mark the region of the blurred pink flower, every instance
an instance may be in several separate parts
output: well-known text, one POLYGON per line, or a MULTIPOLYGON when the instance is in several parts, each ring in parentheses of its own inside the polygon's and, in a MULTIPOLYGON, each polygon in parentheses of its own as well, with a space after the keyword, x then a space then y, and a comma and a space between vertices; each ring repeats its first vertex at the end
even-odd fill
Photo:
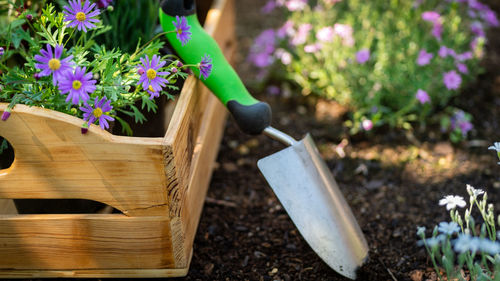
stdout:
POLYGON ((369 49, 365 49, 367 48, 361 50, 356 53, 356 60, 359 64, 363 64, 369 60, 370 58, 370 53, 369 49))
POLYGON ((453 57, 459 61, 465 61, 473 58, 474 55, 473 54, 471 51, 466 51, 468 52, 465 52, 461 54, 457 54, 453 57))
POLYGON ((461 76, 454 70, 450 71, 443 74, 443 81, 445 85, 448 90, 455 90, 459 88, 462 81, 461 76))
POLYGON ((306 24, 301 24, 298 28, 298 29, 297 33, 293 36, 290 43, 293 45, 300 45, 306 43, 310 30, 312 29, 312 25, 308 23, 304 23, 306 24))
POLYGON ((432 53, 428 53, 425 49, 422 49, 419 53, 417 60, 417 64, 420 66, 423 66, 429 64, 431 59, 433 58, 433 54, 432 53))
POLYGON ((441 46, 438 52, 438 55, 443 58, 448 57, 446 56, 450 55, 450 51, 453 51, 445 46, 441 46))
POLYGON ((468 74, 469 71, 468 70, 467 66, 463 63, 457 63, 456 65, 459 72, 460 72, 464 74, 468 74))
POLYGON ((304 51, 307 53, 315 53, 320 50, 321 50, 322 46, 320 43, 314 43, 316 44, 311 44, 304 46, 304 51))
POLYGON ((434 11, 425 11, 427 12, 423 12, 421 16, 423 20, 428 21, 433 23, 437 22, 440 18, 440 14, 434 11))
POLYGON ((361 125, 364 130, 366 131, 370 131, 373 127, 373 122, 371 120, 367 119, 363 120, 361 125))
POLYGON ((443 27, 441 23, 437 21, 436 21, 433 26, 432 34, 436 39, 441 40, 442 37, 441 36, 443 29, 443 27))
POLYGON ((276 32, 276 36, 281 39, 287 36, 292 36, 295 34, 294 23, 292 20, 287 20, 283 25, 283 26, 279 28, 276 32))
POLYGON ((353 30, 351 26, 346 24, 340 24, 336 23, 334 26, 334 33, 339 36, 343 39, 343 44, 347 46, 353 46, 354 44, 354 39, 352 36, 353 30))
POLYGON ((285 4, 289 11, 297 11, 302 10, 308 5, 307 0, 288 0, 285 4))
POLYGON ((333 41, 333 37, 335 33, 334 34, 334 30, 332 27, 328 26, 329 27, 324 27, 317 31, 316 36, 316 38, 320 41, 325 42, 329 42, 333 41))
POLYGON ((430 102, 430 98, 427 92, 423 90, 419 89, 416 94, 416 99, 422 104, 424 104, 430 102))

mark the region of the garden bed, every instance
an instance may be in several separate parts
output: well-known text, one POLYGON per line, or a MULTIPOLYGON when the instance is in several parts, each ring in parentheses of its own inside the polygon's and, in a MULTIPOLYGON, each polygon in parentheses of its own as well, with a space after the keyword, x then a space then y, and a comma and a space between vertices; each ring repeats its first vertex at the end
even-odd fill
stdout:
MULTIPOLYGON (((500 31, 494 28, 489 35, 488 60, 483 62, 486 72, 452 102, 473 114, 475 128, 470 140, 455 146, 440 137, 439 130, 435 129, 415 134, 415 138, 383 131, 350 139, 344 149, 345 157, 338 156, 337 149, 344 139, 341 128, 342 114, 334 104, 322 103, 327 112, 320 107, 310 106, 301 100, 259 95, 270 103, 274 110, 273 125, 297 138, 308 132, 312 134, 331 168, 340 187, 358 220, 370 247, 370 258, 360 272, 360 280, 437 280, 424 248, 417 245, 417 226, 433 227, 440 222, 449 220, 449 214, 443 206, 438 206, 438 200, 449 194, 467 196, 465 184, 485 189, 496 210, 500 209, 500 181, 496 155, 486 148, 500 139, 499 117, 500 93, 500 31)), ((251 137, 242 134, 231 120, 226 128, 215 170, 195 241, 193 260, 188 276, 181 280, 347 280, 334 272, 320 260, 301 237, 256 167, 256 160, 282 149, 281 145, 261 136, 251 137)), ((265 28, 261 24, 264 20, 259 11, 266 1, 241 1, 237 3, 238 32, 241 52, 238 71, 249 82, 256 72, 244 61, 252 39, 265 28)), ((485 1, 499 14, 500 6, 496 1, 485 1)), ((267 16, 265 23, 272 25, 273 16, 267 16)))

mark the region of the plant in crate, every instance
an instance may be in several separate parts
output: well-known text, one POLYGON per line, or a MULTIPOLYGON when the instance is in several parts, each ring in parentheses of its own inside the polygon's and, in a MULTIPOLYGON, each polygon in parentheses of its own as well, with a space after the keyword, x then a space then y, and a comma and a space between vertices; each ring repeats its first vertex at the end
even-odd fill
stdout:
POLYGON ((462 88, 471 83, 482 72, 479 63, 483 56, 486 39, 485 33, 488 28, 499 26, 495 13, 486 5, 476 1, 436 1, 432 0, 416 1, 360 1, 322 0, 318 1, 296 0, 270 0, 262 11, 267 12, 277 7, 282 7, 286 13, 286 22, 279 28, 266 30, 259 35, 251 49, 249 59, 258 67, 263 69, 262 74, 276 80, 285 79, 289 83, 300 87, 303 95, 313 94, 328 99, 333 99, 350 109, 349 120, 345 122, 352 134, 386 125, 395 128, 412 129, 415 124, 426 125, 440 124, 443 131, 448 132, 452 141, 461 141, 472 128, 471 115, 451 105, 452 98, 457 96, 462 88))
MULTIPOLYGON (((174 23, 175 29, 157 35, 144 45, 137 45, 130 54, 117 48, 109 49, 97 43, 97 39, 113 28, 102 23, 99 17, 116 18, 105 13, 112 13, 112 9, 100 10, 98 6, 105 7, 112 1, 100 1, 94 4, 88 1, 72 0, 59 11, 51 4, 41 7, 39 14, 26 5, 17 6, 11 1, 3 11, 3 20, 9 22, 0 29, 0 85, 0 102, 10 103, 2 117, 2 121, 7 121, 15 105, 19 103, 51 109, 82 118, 82 134, 92 124, 97 124, 103 129, 109 129, 109 121, 117 121, 121 126, 123 132, 131 136, 132 131, 128 123, 119 117, 118 113, 130 116, 139 124, 146 120, 142 111, 156 111, 155 99, 162 95, 172 98, 171 92, 179 88, 173 84, 179 79, 186 79, 188 71, 183 71, 190 67, 209 69, 210 63, 206 58, 199 58, 203 61, 197 65, 185 65, 174 55, 159 55, 163 44, 158 38, 166 33, 175 32, 178 38, 184 44, 189 41, 191 33, 184 17, 178 17, 174 23), (136 107, 139 102, 141 108, 136 107)), ((4 139, 1 148, 7 147, 4 139)), ((34 4, 33 9, 39 8, 34 4)))

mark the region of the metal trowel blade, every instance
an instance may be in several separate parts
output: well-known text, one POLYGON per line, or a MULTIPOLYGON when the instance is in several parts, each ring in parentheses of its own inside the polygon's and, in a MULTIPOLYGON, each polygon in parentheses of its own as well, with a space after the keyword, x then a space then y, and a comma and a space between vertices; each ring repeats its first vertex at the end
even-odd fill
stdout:
POLYGON ((301 234, 315 252, 333 269, 342 275, 352 279, 356 279, 356 271, 364 262, 368 255, 368 247, 363 234, 356 220, 342 194, 330 171, 321 157, 311 137, 308 134, 305 138, 278 152, 259 160, 257 164, 262 173, 301 234))

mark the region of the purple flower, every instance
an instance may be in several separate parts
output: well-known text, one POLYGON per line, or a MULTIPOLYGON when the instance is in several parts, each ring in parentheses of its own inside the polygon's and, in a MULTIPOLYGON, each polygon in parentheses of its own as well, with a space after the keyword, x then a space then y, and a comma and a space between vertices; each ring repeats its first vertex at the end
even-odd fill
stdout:
POLYGON ((291 40, 291 44, 294 45, 298 45, 303 44, 306 42, 309 32, 312 28, 312 25, 307 23, 306 24, 302 24, 298 27, 298 31, 297 32, 291 40))
POLYGON ((265 14, 267 14, 271 12, 275 9, 276 5, 276 4, 275 0, 268 0, 266 4, 261 8, 261 12, 265 14))
POLYGON ((364 130, 366 131, 370 131, 373 127, 373 122, 371 120, 367 119, 363 120, 361 125, 364 130))
POLYGON ((275 31, 271 29, 267 29, 262 32, 255 40, 253 44, 250 49, 249 59, 252 63, 258 67, 263 68, 269 66, 273 61, 272 53, 273 53, 275 49, 276 39, 275 40, 276 35, 275 31))
POLYGON ((430 102, 430 98, 427 92, 423 90, 419 89, 416 94, 416 99, 422 104, 424 104, 430 102))
POLYGON ((317 31, 316 36, 317 39, 322 42, 331 42, 333 41, 334 31, 332 27, 323 27, 317 31))
POLYGON ((462 133, 464 137, 469 131, 473 129, 473 125, 472 124, 468 119, 465 114, 462 110, 457 110, 451 118, 450 121, 450 125, 452 130, 454 130, 458 128, 462 133))
POLYGON ((422 49, 419 53, 419 55, 417 59, 417 63, 419 66, 423 66, 429 64, 431 59, 433 58, 433 54, 431 53, 426 53, 428 52, 424 49, 422 49))
POLYGON ((445 46, 441 46, 438 52, 438 55, 443 58, 444 58, 449 55, 449 50, 451 49, 449 49, 445 46))
POLYGON ((273 85, 269 86, 268 86, 266 90, 269 95, 276 96, 280 94, 281 93, 281 89, 277 86, 273 85))
POLYGON ((463 63, 457 63, 456 65, 459 72, 463 73, 464 74, 468 74, 468 70, 467 66, 463 63))
POLYGON ((4 48, 2 47, 0 47, 0 57, 3 56, 4 52, 4 48))
POLYGON ((370 58, 370 52, 367 48, 361 50, 356 53, 356 59, 359 64, 363 64, 369 60, 370 58))
POLYGON ((443 27, 441 23, 439 22, 435 22, 433 26, 433 29, 431 33, 436 39, 441 40, 441 36, 443 29, 443 27))
POLYGON ((99 22, 99 19, 93 18, 100 14, 99 9, 93 10, 96 5, 95 3, 91 4, 86 0, 82 7, 81 0, 69 0, 70 7, 64 6, 65 11, 62 12, 66 15, 64 21, 69 22, 68 27, 74 27, 76 26, 79 31, 83 29, 84 32, 87 32, 87 28, 90 29, 97 27, 93 23, 99 22))
POLYGON ((495 12, 489 9, 485 11, 484 12, 482 15, 483 19, 485 19, 487 23, 491 26, 496 27, 500 26, 500 24, 495 12))
POLYGON ((336 35, 340 36, 343 40, 343 44, 346 46, 353 46, 354 44, 354 39, 352 36, 353 30, 351 26, 350 25, 340 24, 336 23, 334 26, 334 31, 336 35))
POLYGON ((77 67, 73 72, 66 72, 65 74, 59 82, 59 89, 63 95, 64 94, 69 93, 66 99, 66 103, 70 101, 74 104, 78 104, 81 99, 85 103, 89 98, 89 93, 94 92, 96 88, 95 84, 97 80, 91 80, 93 76, 92 72, 86 73, 86 67, 77 67))
POLYGON ((63 45, 56 45, 53 52, 52 46, 48 43, 46 46, 46 50, 40 50, 41 55, 35 55, 34 58, 37 62, 34 66, 42 71, 38 73, 38 77, 53 75, 53 84, 57 85, 58 81, 68 72, 72 72, 73 62, 70 60, 74 57, 72 55, 65 58, 61 60, 61 56, 63 52, 63 45))
POLYGON ((465 61, 473 58, 474 54, 470 51, 467 52, 463 52, 465 53, 455 55, 454 57, 459 61, 465 61))
POLYGON ((112 0, 99 0, 98 2, 97 0, 97 4, 98 8, 106 8, 114 1, 112 0))
POLYGON ((176 17, 176 21, 173 21, 173 25, 175 26, 176 30, 175 29, 177 39, 182 42, 181 43, 183 47, 189 41, 191 37, 190 37, 192 33, 189 31, 190 27, 187 23, 186 17, 182 16, 181 17, 177 16, 176 17))
POLYGON ((140 59, 142 64, 138 68, 138 72, 142 73, 140 78, 138 84, 142 84, 142 88, 145 90, 151 90, 151 89, 155 92, 161 91, 165 84, 168 84, 168 80, 159 75, 169 75, 169 72, 159 72, 158 70, 167 63, 164 61, 160 61, 160 57, 157 55, 153 55, 151 62, 147 54, 145 58, 140 59))
POLYGON ((459 88, 462 81, 461 76, 455 71, 454 70, 444 73, 443 77, 443 81, 445 85, 448 90, 455 90, 459 88))
POLYGON ((283 25, 283 26, 279 28, 276 32, 276 36, 281 39, 282 39, 286 36, 292 36, 295 34, 294 23, 292 20, 287 20, 283 25))
POLYGON ((487 7, 487 6, 481 3, 477 0, 468 0, 468 2, 469 8, 474 9, 479 11, 483 11, 488 8, 487 7))
POLYGON ((471 130, 473 129, 473 124, 471 122, 467 121, 462 121, 464 122, 459 123, 459 127, 461 131, 464 136, 471 130))
POLYGON ((485 37, 485 31, 484 31, 482 23, 478 21, 473 21, 470 26, 471 32, 478 36, 483 37, 485 37))
POLYGON ((2 113, 1 120, 4 121, 5 121, 10 117, 11 113, 10 108, 8 108, 2 113))
POLYGON ((433 23, 437 22, 440 18, 440 14, 434 11, 425 11, 427 12, 423 12, 421 16, 424 21, 428 21, 433 23))
POLYGON ((315 53, 322 49, 322 45, 319 43, 315 43, 317 44, 311 44, 304 46, 304 51, 307 53, 315 53))
POLYGON ((84 111, 83 118, 87 122, 87 126, 95 122, 95 121, 99 121, 100 126, 103 130, 109 128, 109 125, 107 121, 114 121, 114 118, 104 113, 110 112, 113 107, 110 104, 111 101, 104 97, 100 100, 96 96, 94 103, 94 108, 86 102, 84 107, 80 107, 80 110, 84 111))
POLYGON ((205 54, 200 63, 199 62, 200 78, 203 76, 205 80, 210 76, 212 69, 212 60, 209 55, 205 54))

